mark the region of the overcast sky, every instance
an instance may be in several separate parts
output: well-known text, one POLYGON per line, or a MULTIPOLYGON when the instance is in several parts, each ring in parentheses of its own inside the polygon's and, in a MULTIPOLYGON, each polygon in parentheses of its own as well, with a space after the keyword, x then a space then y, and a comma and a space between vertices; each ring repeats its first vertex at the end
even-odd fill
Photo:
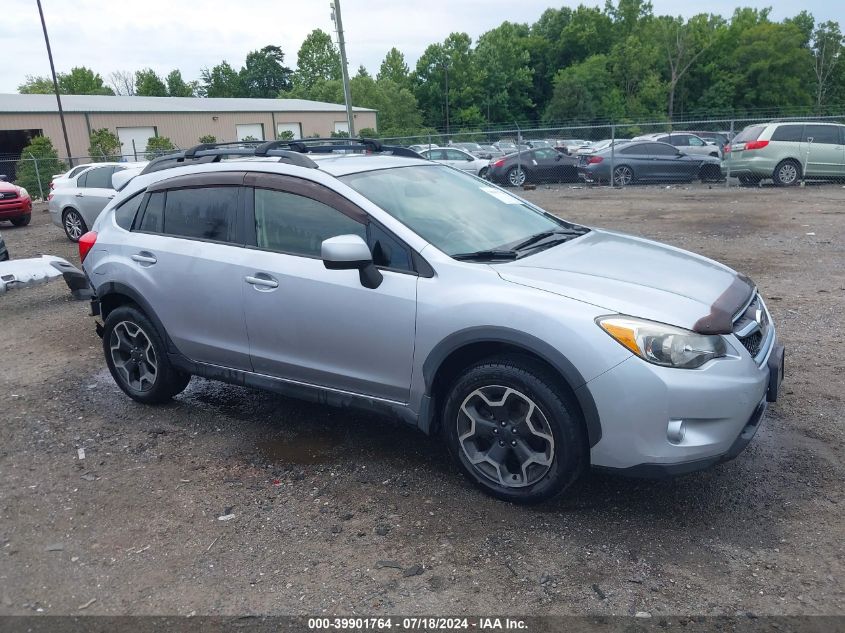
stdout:
MULTIPOLYGON (((328 0, 145 0, 136 3, 123 0, 42 0, 58 73, 77 65, 89 66, 106 78, 111 71, 151 67, 162 75, 178 67, 186 80, 197 79, 201 69, 225 60, 239 69, 247 53, 270 43, 282 46, 288 66, 295 67, 297 50, 307 33, 316 28, 333 31, 328 0)), ((443 40, 451 31, 465 31, 474 38, 505 20, 532 23, 548 6, 577 6, 577 0, 563 3, 543 0, 341 0, 350 69, 353 74, 361 63, 375 74, 386 52, 395 45, 403 52, 411 69, 427 45, 443 40)), ((3 60, 0 66, 0 93, 16 92, 26 75, 49 75, 49 67, 35 0, 2 0, 3 16, 0 26, 3 60)), ((841 0, 771 0, 756 4, 747 1, 743 6, 772 7, 774 20, 790 17, 803 8, 811 12, 817 20, 842 19, 841 0)), ((655 13, 690 15, 705 10, 729 16, 738 4, 728 1, 653 0, 655 13)), ((604 0, 582 0, 583 4, 604 6, 604 0)))

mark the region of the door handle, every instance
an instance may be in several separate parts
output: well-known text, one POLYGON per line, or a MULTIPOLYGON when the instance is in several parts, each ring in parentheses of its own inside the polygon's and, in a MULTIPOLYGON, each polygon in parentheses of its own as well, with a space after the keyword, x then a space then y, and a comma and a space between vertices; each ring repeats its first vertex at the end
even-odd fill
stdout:
POLYGON ((279 285, 277 281, 269 276, 261 273, 256 274, 261 276, 247 276, 244 278, 246 282, 254 286, 265 287, 263 288, 272 289, 277 288, 279 285))
POLYGON ((75 197, 84 197, 84 194, 80 192, 81 193, 77 193, 76 192, 75 197))
POLYGON ((131 255, 131 259, 143 265, 154 265, 157 261, 156 257, 151 254, 147 252, 143 252, 131 255))
POLYGON ((114 198, 116 194, 112 194, 108 196, 108 199, 112 199, 114 198))

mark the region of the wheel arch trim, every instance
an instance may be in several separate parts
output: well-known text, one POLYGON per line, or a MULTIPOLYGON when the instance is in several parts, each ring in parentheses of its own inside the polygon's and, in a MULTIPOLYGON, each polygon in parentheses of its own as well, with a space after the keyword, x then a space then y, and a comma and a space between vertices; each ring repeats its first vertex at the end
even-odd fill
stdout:
MULTIPOLYGON (((118 282, 109 281, 102 284, 96 290, 96 296, 101 308, 105 300, 111 296, 121 295, 130 299, 133 303, 137 304, 146 316, 150 319, 165 343, 168 353, 179 353, 155 311, 146 299, 138 292, 133 288, 125 284, 118 282)), ((104 322, 107 315, 102 314, 104 322)))
POLYGON ((446 360, 455 352, 462 348, 478 343, 506 344, 516 347, 536 356, 557 371, 574 395, 583 415, 590 447, 595 446, 602 437, 600 420, 595 402, 586 384, 586 379, 567 357, 548 343, 530 334, 509 328, 496 326, 479 326, 461 330, 450 335, 441 341, 430 351, 423 364, 422 371, 425 384, 425 406, 421 407, 419 426, 426 431, 430 430, 437 415, 436 407, 432 401, 435 395, 433 391, 435 378, 446 360))

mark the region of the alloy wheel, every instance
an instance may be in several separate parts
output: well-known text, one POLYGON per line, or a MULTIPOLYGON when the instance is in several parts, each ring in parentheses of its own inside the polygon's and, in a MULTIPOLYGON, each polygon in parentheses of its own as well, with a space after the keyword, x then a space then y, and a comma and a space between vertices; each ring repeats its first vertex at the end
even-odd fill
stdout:
POLYGON ((614 183, 620 185, 624 186, 630 184, 633 179, 633 174, 630 168, 624 165, 615 168, 613 174, 614 172, 614 183))
POLYGON ((532 485, 539 481, 550 471, 555 455, 554 438, 549 421, 538 405, 527 395, 510 387, 491 385, 475 389, 464 400, 459 410, 457 422, 458 440, 463 454, 471 466, 482 476, 504 487, 519 488, 532 485))
POLYGON ((121 321, 112 330, 109 341, 111 357, 116 370, 122 377, 126 384, 136 391, 147 391, 154 386, 158 372, 158 364, 153 344, 145 332, 137 325, 129 321, 121 321))
POLYGON ((66 212, 64 220, 64 227, 68 236, 74 241, 78 241, 83 233, 83 220, 76 211, 71 210, 71 211, 66 212))
POLYGON ((514 168, 508 173, 508 177, 509 183, 513 186, 520 186, 524 184, 526 179, 526 175, 524 171, 520 168, 514 168))
POLYGON ((798 178, 798 170, 794 163, 786 162, 778 168, 778 176, 779 182, 785 185, 793 184, 798 178))

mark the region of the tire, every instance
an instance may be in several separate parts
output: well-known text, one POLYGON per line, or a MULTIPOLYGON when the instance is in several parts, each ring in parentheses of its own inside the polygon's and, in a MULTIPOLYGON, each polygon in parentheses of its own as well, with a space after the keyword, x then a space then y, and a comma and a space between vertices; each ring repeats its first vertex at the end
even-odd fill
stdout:
POLYGON ((520 167, 511 167, 506 174, 506 178, 509 185, 516 187, 522 186, 527 180, 527 175, 524 169, 520 167))
POLYGON ((775 185, 783 187, 797 185, 801 179, 802 175, 801 165, 795 159, 785 159, 778 164, 775 168, 772 177, 775 185))
POLYGON ((153 324, 137 307, 126 305, 114 309, 105 320, 103 332, 103 348, 106 362, 114 380, 124 393, 136 401, 146 404, 158 404, 166 402, 186 388, 191 376, 174 368, 168 359, 164 342, 153 324))
POLYGON ((614 166, 612 181, 613 179, 613 185, 626 186, 632 184, 635 180, 633 169, 626 165, 614 166))
POLYGON ((27 215, 12 219, 11 222, 15 227, 21 227, 29 225, 31 221, 31 214, 27 214, 27 215))
POLYGON ((441 429, 450 454, 464 474, 485 492, 499 499, 522 504, 539 503, 562 493, 576 481, 588 465, 588 450, 583 420, 569 398, 559 387, 559 379, 543 365, 525 357, 503 356, 483 360, 465 370, 454 382, 444 403, 441 429), (526 421, 528 411, 532 411, 530 426, 526 421), (471 417, 467 411, 473 411, 477 417, 471 417), (495 438, 510 437, 509 441, 495 438))
POLYGON ((62 216, 62 225, 69 240, 73 242, 78 242, 81 236, 88 231, 87 225, 79 212, 72 208, 64 209, 62 216))
POLYGON ((484 167, 479 171, 478 176, 479 177, 483 179, 488 180, 488 173, 489 169, 488 167, 484 167))

